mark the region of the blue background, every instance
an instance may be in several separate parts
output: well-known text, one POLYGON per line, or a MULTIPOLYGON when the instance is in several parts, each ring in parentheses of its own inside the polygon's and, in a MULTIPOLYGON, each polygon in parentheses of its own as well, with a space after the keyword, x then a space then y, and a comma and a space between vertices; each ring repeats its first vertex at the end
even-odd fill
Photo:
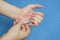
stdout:
MULTIPOLYGON (((44 19, 41 24, 40 24, 36 27, 31 27, 31 32, 27 39, 28 40, 60 40, 60 0, 6 0, 7 2, 11 4, 20 8, 22 8, 28 5, 29 4, 40 4, 44 6, 42 9, 35 9, 35 11, 39 11, 44 13, 44 19)), ((12 25, 14 20, 11 19, 2 15, 0 15, 0 36, 1 36, 8 31, 8 30, 12 25)))

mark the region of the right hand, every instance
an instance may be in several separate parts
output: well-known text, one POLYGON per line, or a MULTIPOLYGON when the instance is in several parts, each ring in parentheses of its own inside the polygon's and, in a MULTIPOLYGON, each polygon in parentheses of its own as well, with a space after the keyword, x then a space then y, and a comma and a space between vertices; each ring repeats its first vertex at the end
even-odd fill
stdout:
POLYGON ((11 27, 10 29, 6 34, 3 38, 2 36, 2 40, 22 40, 26 38, 29 34, 30 33, 30 29, 28 25, 27 24, 23 25, 22 25, 25 20, 26 19, 21 19, 20 22, 16 23, 16 21, 13 26, 12 25, 12 29, 11 27))

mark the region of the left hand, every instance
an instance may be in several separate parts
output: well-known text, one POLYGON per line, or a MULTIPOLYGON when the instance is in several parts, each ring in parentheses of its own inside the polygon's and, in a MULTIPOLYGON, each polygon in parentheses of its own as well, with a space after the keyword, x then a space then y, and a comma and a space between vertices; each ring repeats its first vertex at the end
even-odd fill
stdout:
POLYGON ((37 4, 31 4, 21 9, 19 13, 16 13, 15 17, 16 16, 15 20, 17 18, 23 17, 21 16, 28 17, 25 19, 30 20, 31 16, 35 13, 34 12, 33 8, 42 8, 42 6, 37 4))
MULTIPOLYGON (((35 14, 34 12, 30 19, 32 22, 28 23, 29 26, 37 26, 40 22, 41 24, 42 19, 43 21, 43 15, 44 17, 43 13, 39 12, 35 12, 35 14)), ((18 23, 19 21, 19 19, 16 19, 15 23, 18 23)))
POLYGON ((15 22, 14 24, 6 34, 2 36, 4 37, 1 38, 1 40, 22 40, 26 38, 29 34, 30 33, 30 29, 28 25, 27 24, 23 25, 22 26, 23 22, 27 19, 21 18, 19 22, 17 23, 15 22))

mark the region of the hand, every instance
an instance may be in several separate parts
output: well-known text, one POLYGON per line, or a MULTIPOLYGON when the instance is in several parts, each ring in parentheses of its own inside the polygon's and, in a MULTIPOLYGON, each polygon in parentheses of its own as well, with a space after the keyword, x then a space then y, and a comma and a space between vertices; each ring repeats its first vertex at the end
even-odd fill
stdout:
POLYGON ((22 25, 23 24, 23 22, 25 19, 21 19, 20 22, 16 23, 12 26, 12 28, 7 32, 7 34, 3 37, 2 40, 22 40, 22 39, 25 39, 29 34, 30 33, 30 29, 29 26, 26 24, 25 25, 22 25), (22 26, 21 25, 22 25, 22 26))
MULTIPOLYGON (((21 31, 20 29, 18 36, 18 39, 23 40, 29 35, 30 31, 30 29, 28 24, 22 24, 21 29, 20 27, 21 31)), ((14 25, 16 25, 18 20, 16 19, 14 23, 14 25)))
MULTIPOLYGON (((21 17, 23 16, 27 18, 25 19, 31 20, 29 19, 34 19, 31 21, 33 22, 28 24, 31 26, 35 25, 34 26, 38 25, 39 22, 40 23, 43 19, 43 14, 39 12, 35 12, 34 13, 33 8, 41 8, 43 6, 39 5, 33 4, 32 5, 28 5, 28 6, 22 9, 22 14, 21 14, 16 18, 21 17), (36 19, 40 20, 40 22, 37 21, 36 19), (34 14, 34 18, 33 16, 34 14), (21 15, 22 16, 20 16, 20 15, 21 15), (36 17, 36 15, 37 15, 37 16, 36 17), (37 17, 38 16, 40 17, 37 17)), ((18 20, 18 19, 17 18, 17 20, 18 20)))
POLYGON ((30 17, 31 17, 33 13, 35 13, 33 10, 33 8, 41 8, 43 6, 35 4, 30 4, 32 5, 29 5, 20 10, 21 13, 18 13, 16 14, 17 18, 22 17, 23 16, 28 18, 25 19, 30 19, 30 17))
MULTIPOLYGON (((33 13, 31 17, 30 16, 30 20, 33 21, 27 24, 30 26, 37 26, 40 22, 41 24, 42 19, 43 21, 43 15, 44 17, 43 13, 39 12, 34 12, 36 13, 33 13)), ((14 22, 18 23, 19 21, 19 19, 15 19, 17 20, 14 22)))

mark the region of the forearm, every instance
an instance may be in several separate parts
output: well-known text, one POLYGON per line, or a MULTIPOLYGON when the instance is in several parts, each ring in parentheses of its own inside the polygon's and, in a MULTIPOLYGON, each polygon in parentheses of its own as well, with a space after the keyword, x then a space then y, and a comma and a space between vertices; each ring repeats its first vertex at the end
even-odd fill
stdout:
POLYGON ((1 38, 0 40, 9 40, 11 39, 7 37, 5 33, 1 38))
POLYGON ((18 12, 19 14, 21 9, 9 4, 8 3, 4 1, 0 1, 0 14, 7 16, 14 19, 16 18, 15 14, 16 16, 18 12))
POLYGON ((3 35, 0 39, 1 40, 19 40, 17 39, 12 39, 5 35, 3 35))
POLYGON ((0 40, 15 40, 17 39, 12 39, 8 36, 6 35, 8 34, 6 34, 2 36, 0 40))

